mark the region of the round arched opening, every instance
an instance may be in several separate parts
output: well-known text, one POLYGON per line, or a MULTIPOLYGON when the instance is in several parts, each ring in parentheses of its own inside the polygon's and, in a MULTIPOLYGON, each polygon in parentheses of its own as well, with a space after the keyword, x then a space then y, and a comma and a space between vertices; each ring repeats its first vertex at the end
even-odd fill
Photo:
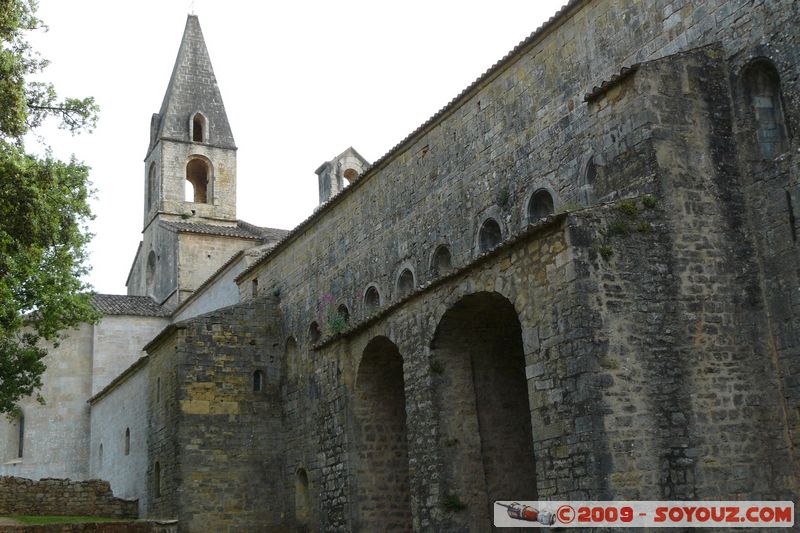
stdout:
POLYGON ((445 245, 440 245, 434 253, 432 261, 432 273, 437 276, 443 275, 449 272, 452 268, 452 257, 449 248, 445 245))
POLYGON ((381 301, 380 294, 376 286, 372 285, 366 290, 364 297, 364 303, 367 310, 370 311, 377 309, 381 305, 381 301))
POLYGON ((415 281, 413 272, 407 268, 403 270, 398 279, 397 286, 397 292, 399 297, 403 297, 408 295, 412 293, 414 289, 415 285, 415 281))
POLYGON ((186 180, 185 201, 197 203, 208 203, 208 192, 211 172, 209 163, 203 159, 197 158, 193 158, 188 163, 186 169, 186 180))
POLYGON ((309 329, 309 339, 311 343, 318 343, 321 338, 321 331, 318 323, 315 321, 310 324, 309 329))
POLYGON ((554 202, 550 193, 544 189, 540 189, 532 195, 529 203, 528 212, 529 221, 534 222, 553 214, 554 210, 554 202))
POLYGON ((479 232, 479 248, 481 252, 486 252, 496 247, 502 241, 502 232, 500 226, 496 220, 489 218, 482 225, 479 232))
POLYGON ((409 531, 412 520, 410 505, 410 493, 403 360, 396 345, 385 337, 376 337, 368 343, 362 355, 356 378, 354 398, 356 449, 357 500, 361 531, 409 531))
POLYGON ((459 520, 463 520, 463 527, 491 523, 490 509, 493 501, 514 499, 516 494, 527 494, 536 499, 536 478, 531 421, 521 324, 513 304, 499 293, 481 292, 464 297, 446 311, 438 325, 431 346, 431 360, 445 372, 433 377, 434 402, 441 448, 448 448, 448 462, 443 473, 443 482, 452 492, 461 496, 467 508, 459 520))
POLYGON ((353 183, 351 182, 355 181, 358 176, 358 172, 354 169, 353 168, 349 168, 344 171, 343 176, 347 181, 349 183, 353 183))

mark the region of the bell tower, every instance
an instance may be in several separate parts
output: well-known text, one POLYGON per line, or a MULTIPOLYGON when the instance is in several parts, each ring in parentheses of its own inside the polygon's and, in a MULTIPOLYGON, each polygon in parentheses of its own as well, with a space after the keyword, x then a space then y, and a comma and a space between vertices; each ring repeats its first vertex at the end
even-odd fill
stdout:
POLYGON ((236 147, 197 16, 189 15, 166 93, 159 112, 151 117, 150 140, 145 161, 145 184, 144 225, 145 229, 157 218, 165 220, 188 220, 205 223, 228 223, 236 221, 236 147))
POLYGON ((221 264, 237 251, 258 241, 248 232, 240 229, 236 216, 236 147, 220 92, 197 16, 189 14, 174 66, 160 110, 151 117, 149 142, 144 164, 144 213, 143 236, 126 283, 129 295, 147 296, 166 308, 173 308, 186 298, 221 264))

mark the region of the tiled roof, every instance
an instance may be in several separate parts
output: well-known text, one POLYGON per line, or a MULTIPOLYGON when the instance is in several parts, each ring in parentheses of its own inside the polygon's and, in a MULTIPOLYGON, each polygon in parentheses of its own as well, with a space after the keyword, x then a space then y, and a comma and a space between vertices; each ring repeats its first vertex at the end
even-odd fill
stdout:
POLYGON ((140 316, 163 317, 168 316, 170 314, 149 297, 145 296, 114 295, 104 294, 95 294, 93 297, 93 305, 96 310, 106 315, 131 315, 140 316))
POLYGON ((599 86, 594 86, 590 92, 585 94, 584 101, 590 102, 598 98, 608 90, 637 71, 641 64, 637 63, 628 67, 623 67, 619 73, 612 76, 609 80, 603 80, 599 86))
POLYGON ((169 222, 162 222, 165 226, 179 232, 194 233, 261 240, 278 240, 288 233, 288 231, 274 228, 268 228, 256 226, 243 221, 237 221, 237 226, 227 226, 189 222, 171 221, 169 222))

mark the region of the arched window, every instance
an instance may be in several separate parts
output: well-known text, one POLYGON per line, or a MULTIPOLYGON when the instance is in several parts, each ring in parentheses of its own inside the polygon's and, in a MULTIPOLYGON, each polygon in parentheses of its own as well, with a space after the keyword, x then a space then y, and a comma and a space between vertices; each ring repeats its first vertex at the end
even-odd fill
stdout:
POLYGON ((788 148, 787 141, 788 137, 783 108, 781 87, 779 75, 773 64, 769 60, 762 58, 751 62, 745 69, 743 76, 744 89, 752 115, 753 124, 759 149, 762 157, 770 159, 785 152, 788 148))
POLYGON ((262 392, 264 387, 264 373, 260 370, 256 370, 253 374, 253 392, 262 392))
POLYGON ((20 414, 18 421, 18 452, 17 457, 22 459, 24 452, 24 445, 25 423, 25 419, 24 414, 20 414))
POLYGON ((580 170, 578 181, 577 201, 584 206, 588 206, 594 204, 594 186, 597 175, 597 167, 594 154, 584 161, 585 162, 580 170))
POLYGON ((155 252, 151 250, 148 256, 146 268, 146 274, 145 278, 147 289, 148 294, 152 296, 154 294, 155 284, 155 278, 156 264, 157 260, 155 252))
POLYGON ((188 163, 186 169, 186 178, 185 201, 197 203, 208 203, 208 192, 210 177, 210 166, 205 160, 198 158, 193 158, 188 163))
POLYGON ((440 245, 434 253, 432 261, 432 273, 435 275, 442 275, 449 272, 452 268, 452 260, 449 248, 445 245, 440 245))
POLYGON ((348 183, 352 183, 358 177, 358 173, 355 169, 351 168, 349 168, 344 171, 343 176, 346 179, 348 183))
POLYGON ((151 163, 148 172, 147 182, 146 189, 146 208, 148 212, 155 204, 157 198, 156 185, 156 167, 155 163, 151 163))
POLYGON ((546 189, 538 189, 532 196, 529 202, 528 213, 529 222, 534 222, 553 214, 554 210, 554 203, 551 195, 546 189))
POLYGON ((347 306, 344 304, 340 304, 337 308, 337 312, 338 316, 342 318, 345 324, 349 324, 350 316, 349 310, 347 306))
POLYGON ((295 517, 299 526, 307 526, 310 521, 310 517, 311 509, 310 500, 309 481, 307 473, 305 469, 301 468, 297 470, 295 482, 295 517))
POLYGON ((370 311, 377 309, 380 306, 381 302, 380 294, 376 286, 372 285, 367 288, 364 297, 364 303, 367 310, 370 311))
POLYGON ((100 443, 98 453, 98 468, 102 470, 103 464, 103 445, 104 444, 100 443))
POLYGON ((309 338, 312 343, 317 343, 321 338, 321 331, 317 322, 315 321, 310 324, 309 329, 309 338))
POLYGON ((405 296, 413 292, 415 284, 414 275, 410 269, 406 268, 401 274, 398 279, 397 286, 397 292, 400 297, 405 296))
POLYGON ((194 116, 192 120, 192 140, 195 142, 203 142, 207 139, 207 135, 206 120, 203 114, 198 112, 194 116))
POLYGON ((156 460, 154 467, 154 478, 153 482, 154 484, 154 493, 155 497, 161 497, 161 472, 160 463, 156 460))
POLYGON ((130 454, 130 429, 126 428, 125 432, 124 443, 124 455, 127 456, 130 454))
POLYGON ((497 246, 502 241, 502 232, 499 223, 490 217, 482 225, 479 232, 479 248, 482 253, 490 250, 497 246))

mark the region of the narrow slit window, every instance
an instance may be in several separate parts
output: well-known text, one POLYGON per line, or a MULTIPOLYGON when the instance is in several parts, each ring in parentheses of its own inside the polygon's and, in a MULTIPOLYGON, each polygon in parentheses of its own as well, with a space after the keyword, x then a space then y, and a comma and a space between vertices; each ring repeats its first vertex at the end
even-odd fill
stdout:
POLYGON ((253 392, 262 392, 264 387, 264 373, 260 370, 256 370, 253 374, 253 392))
POLYGON ((204 116, 200 113, 196 113, 193 118, 192 123, 192 140, 195 142, 204 142, 206 138, 206 121, 204 116))

